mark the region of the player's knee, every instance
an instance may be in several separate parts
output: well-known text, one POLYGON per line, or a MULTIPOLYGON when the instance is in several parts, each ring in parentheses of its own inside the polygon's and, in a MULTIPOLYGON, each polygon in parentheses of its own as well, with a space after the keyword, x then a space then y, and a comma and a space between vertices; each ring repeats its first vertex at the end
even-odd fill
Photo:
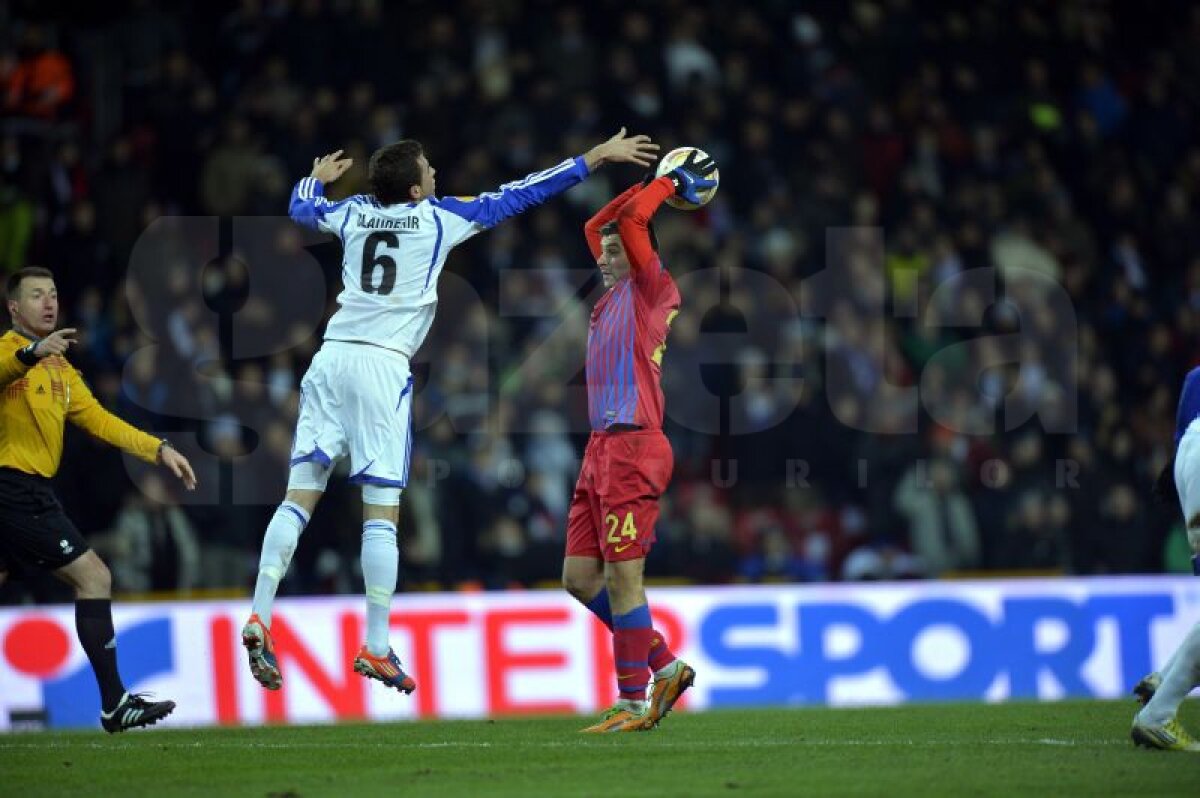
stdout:
POLYGON ((286 492, 284 500, 293 503, 300 507, 311 516, 323 495, 323 490, 303 488, 289 488, 286 492))
POLYGON ((635 597, 642 589, 642 576, 640 572, 631 569, 609 568, 605 575, 605 583, 611 599, 614 603, 623 603, 625 599, 635 597))
POLYGON ((287 487, 286 499, 293 502, 302 507, 311 514, 325 491, 332 469, 331 467, 318 462, 304 461, 292 465, 289 472, 287 487))
POLYGON ((605 587, 605 576, 602 562, 598 559, 569 556, 563 560, 562 579, 563 588, 576 599, 585 604, 595 597, 605 587))
POLYGON ((605 584, 602 575, 585 575, 564 570, 562 577, 563 588, 578 601, 586 603, 596 596, 605 584))
POLYGON ((368 512, 375 512, 377 517, 385 517, 398 516, 398 508, 401 501, 402 489, 398 487, 374 485, 362 485, 362 501, 368 512))
POLYGON ((83 563, 84 567, 79 571, 77 579, 77 587, 80 594, 85 597, 92 598, 110 598, 112 581, 110 571, 104 562, 93 552, 88 552, 83 563))

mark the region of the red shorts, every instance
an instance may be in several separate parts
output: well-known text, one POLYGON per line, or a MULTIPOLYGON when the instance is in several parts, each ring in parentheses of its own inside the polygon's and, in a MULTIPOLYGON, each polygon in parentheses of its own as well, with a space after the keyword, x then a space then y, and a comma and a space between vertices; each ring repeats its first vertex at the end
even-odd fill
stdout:
POLYGON ((660 429, 613 432, 592 432, 587 445, 568 516, 566 554, 614 562, 646 557, 655 539, 655 527, 659 513, 659 500, 670 480, 673 467, 673 454, 667 439, 660 429))

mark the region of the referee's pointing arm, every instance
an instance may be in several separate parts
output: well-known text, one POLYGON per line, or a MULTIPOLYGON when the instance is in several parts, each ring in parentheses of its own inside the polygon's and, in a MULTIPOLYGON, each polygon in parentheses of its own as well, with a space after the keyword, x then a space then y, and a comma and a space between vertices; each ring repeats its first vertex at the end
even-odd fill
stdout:
POLYGON ((58 318, 58 298, 51 271, 30 266, 17 272, 9 279, 7 303, 13 326, 0 339, 0 466, 48 478, 56 473, 61 459, 65 420, 69 420, 94 436, 150 463, 160 463, 172 471, 190 491, 197 483, 189 461, 165 441, 134 428, 101 406, 72 365, 63 356, 75 340, 75 328, 55 329, 58 318))

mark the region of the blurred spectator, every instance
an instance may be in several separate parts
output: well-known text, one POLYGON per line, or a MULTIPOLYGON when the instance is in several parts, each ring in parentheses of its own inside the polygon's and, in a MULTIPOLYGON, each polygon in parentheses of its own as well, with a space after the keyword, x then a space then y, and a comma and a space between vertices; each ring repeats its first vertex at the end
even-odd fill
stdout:
POLYGON ((182 509, 173 503, 162 477, 157 473, 150 472, 139 482, 137 493, 130 495, 108 535, 96 541, 97 546, 103 548, 112 564, 114 590, 130 592, 190 590, 200 585, 200 544, 194 527, 182 509))
POLYGON ((743 557, 738 566, 738 577, 750 582, 778 581, 783 582, 800 582, 823 581, 827 576, 818 561, 821 553, 815 552, 808 557, 796 551, 792 543, 779 527, 773 526, 762 531, 755 550, 743 557))
POLYGON ((0 268, 5 274, 13 272, 27 264, 27 252, 34 228, 34 205, 20 193, 19 188, 0 174, 0 268))
POLYGON ((106 160, 94 179, 94 189, 97 233, 112 249, 114 259, 119 268, 125 268, 134 243, 145 227, 143 211, 150 198, 150 181, 146 170, 136 157, 133 140, 124 135, 115 138, 109 146, 106 160))
POLYGON ((74 95, 75 79, 70 59, 51 45, 46 28, 38 25, 28 25, 21 36, 15 56, 0 54, 0 83, 4 91, 4 110, 8 114, 49 122, 56 121, 74 95))
POLYGON ((1031 489, 1018 495, 1015 507, 1010 511, 1002 551, 997 554, 995 567, 1013 570, 1028 569, 1062 571, 1067 563, 1067 553, 1065 545, 1065 529, 1069 515, 1068 504, 1062 495, 1051 495, 1040 489, 1031 489))
POLYGON ((733 518, 727 507, 721 503, 715 490, 707 485, 694 483, 686 486, 678 486, 674 489, 681 495, 678 502, 688 510, 680 519, 682 528, 677 531, 672 545, 667 549, 671 561, 664 563, 675 574, 687 577, 699 583, 719 583, 731 581, 736 555, 730 539, 733 518))
POLYGON ((917 461, 902 478, 896 489, 894 501, 898 512, 908 521, 908 536, 912 552, 920 559, 924 573, 938 575, 948 571, 973 569, 980 565, 980 544, 978 528, 971 504, 959 485, 954 465, 942 458, 931 462, 917 461))
MULTIPOLYGON (((273 190, 285 195, 277 165, 263 155, 248 121, 239 117, 231 117, 224 125, 221 142, 205 160, 200 177, 200 202, 204 212, 218 216, 230 216, 250 212, 255 201, 273 190)), ((279 200, 285 201, 286 197, 280 195, 279 200)))
POLYGON ((841 579, 848 582, 863 581, 897 580, 921 579, 928 575, 919 558, 892 546, 863 545, 853 550, 844 561, 841 575, 841 579))

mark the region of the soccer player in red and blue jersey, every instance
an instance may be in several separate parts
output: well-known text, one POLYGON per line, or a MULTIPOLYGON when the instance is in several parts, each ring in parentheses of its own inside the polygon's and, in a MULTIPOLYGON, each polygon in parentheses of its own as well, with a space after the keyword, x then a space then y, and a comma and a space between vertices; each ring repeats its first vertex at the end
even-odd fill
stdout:
POLYGON ((585 226, 586 238, 607 290, 594 307, 590 320, 586 367, 591 433, 570 507, 563 577, 564 587, 612 630, 619 699, 600 721, 583 732, 637 731, 653 729, 695 679, 695 671, 672 653, 663 636, 654 630, 643 584, 644 561, 654 542, 659 500, 671 479, 673 451, 662 430, 665 402, 661 386, 661 364, 669 327, 680 306, 680 294, 658 255, 649 221, 664 201, 675 194, 697 203, 697 192, 716 184, 707 178, 715 168, 710 159, 628 189, 596 214, 585 226), (646 700, 650 672, 655 674, 650 700, 646 700))

